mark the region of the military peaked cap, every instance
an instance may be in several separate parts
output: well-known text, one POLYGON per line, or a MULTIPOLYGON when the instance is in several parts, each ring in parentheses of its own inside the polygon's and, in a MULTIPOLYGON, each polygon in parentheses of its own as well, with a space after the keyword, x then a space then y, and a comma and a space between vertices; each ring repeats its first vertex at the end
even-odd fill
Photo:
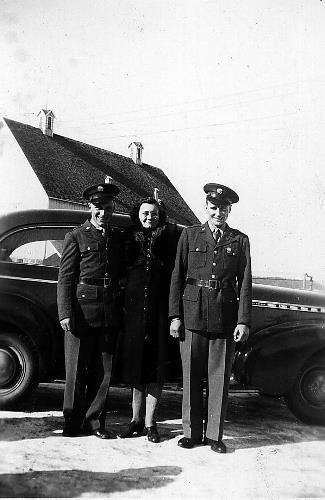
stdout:
POLYGON ((206 194, 206 200, 212 203, 220 205, 228 205, 239 202, 239 197, 236 192, 226 186, 220 184, 214 183, 209 183, 204 186, 204 190, 206 194))
POLYGON ((90 202, 106 200, 115 198, 119 194, 120 190, 116 185, 109 183, 102 183, 104 184, 99 184, 88 187, 83 193, 84 199, 90 202))

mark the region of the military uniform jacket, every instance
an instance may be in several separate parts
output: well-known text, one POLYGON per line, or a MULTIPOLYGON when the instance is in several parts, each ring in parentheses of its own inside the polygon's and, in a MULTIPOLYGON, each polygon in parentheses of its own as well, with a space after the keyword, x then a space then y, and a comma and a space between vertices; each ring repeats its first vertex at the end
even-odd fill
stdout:
POLYGON ((59 320, 69 317, 74 318, 76 329, 91 327, 102 327, 107 326, 117 328, 121 321, 119 308, 118 285, 122 267, 121 259, 122 251, 121 236, 119 230, 108 228, 105 237, 87 220, 83 225, 68 233, 65 238, 59 273, 57 293, 59 320), (106 278, 106 287, 89 284, 80 284, 80 280, 89 279, 106 278))
POLYGON ((221 338, 230 337, 236 324, 245 324, 250 326, 251 320, 251 305, 252 283, 249 240, 247 236, 239 231, 226 225, 224 232, 218 243, 214 239, 207 222, 203 225, 195 225, 184 229, 179 241, 174 269, 172 275, 169 302, 169 317, 181 317, 186 329, 214 334, 215 338, 221 338), (195 280, 211 280, 211 288, 199 286, 187 282, 188 278, 195 280))

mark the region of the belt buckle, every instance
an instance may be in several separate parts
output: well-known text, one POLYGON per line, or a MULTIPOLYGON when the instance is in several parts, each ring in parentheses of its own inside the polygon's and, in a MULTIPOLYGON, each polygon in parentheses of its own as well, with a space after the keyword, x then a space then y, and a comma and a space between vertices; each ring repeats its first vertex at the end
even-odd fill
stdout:
POLYGON ((111 282, 111 278, 107 277, 108 278, 104 277, 104 288, 108 288, 110 286, 111 282))
POLYGON ((210 289, 216 289, 218 286, 218 280, 214 279, 210 279, 208 280, 209 288, 210 289))

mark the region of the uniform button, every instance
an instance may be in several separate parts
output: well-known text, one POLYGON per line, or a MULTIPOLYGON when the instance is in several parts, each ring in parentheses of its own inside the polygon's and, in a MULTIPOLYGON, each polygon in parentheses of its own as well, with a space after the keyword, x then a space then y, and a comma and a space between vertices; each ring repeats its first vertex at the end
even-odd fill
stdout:
POLYGON ((211 278, 214 279, 217 277, 214 275, 212 275, 211 278))
POLYGON ((90 250, 90 247, 88 245, 87 250, 90 250))
POLYGON ((108 275, 108 273, 105 273, 106 278, 108 275))
POLYGON ((216 263, 214 261, 212 265, 215 266, 216 266, 216 263))
POLYGON ((199 248, 196 248, 195 251, 199 251, 199 248))
POLYGON ((82 294, 83 299, 85 296, 85 294, 82 294))
POLYGON ((217 251, 216 250, 212 253, 217 254, 217 251))

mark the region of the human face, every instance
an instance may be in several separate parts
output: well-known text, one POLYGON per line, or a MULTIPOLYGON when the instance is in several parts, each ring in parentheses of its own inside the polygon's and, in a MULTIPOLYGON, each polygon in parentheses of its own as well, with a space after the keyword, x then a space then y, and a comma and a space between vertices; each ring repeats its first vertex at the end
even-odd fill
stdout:
POLYGON ((96 225, 103 227, 108 224, 111 219, 114 208, 114 201, 111 199, 103 201, 94 201, 93 203, 89 203, 91 214, 91 221, 96 225))
POLYGON ((231 210, 231 205, 216 205, 213 203, 207 200, 206 205, 206 213, 207 211, 209 221, 211 225, 217 228, 222 228, 225 224, 231 210))
POLYGON ((140 207, 139 212, 139 219, 142 225, 145 229, 153 229, 157 227, 159 222, 159 210, 157 206, 156 205, 147 203, 143 203, 140 207))

